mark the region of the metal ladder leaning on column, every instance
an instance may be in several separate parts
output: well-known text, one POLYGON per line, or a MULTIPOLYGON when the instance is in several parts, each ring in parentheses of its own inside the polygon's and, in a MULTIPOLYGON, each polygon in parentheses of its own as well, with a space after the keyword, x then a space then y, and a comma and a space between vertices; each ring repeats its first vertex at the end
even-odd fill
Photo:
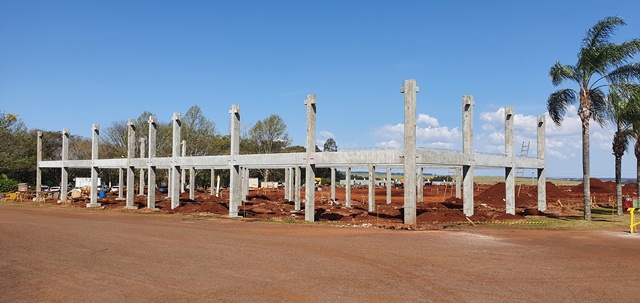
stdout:
MULTIPOLYGON (((524 183, 524 173, 525 169, 523 168, 517 168, 516 173, 516 179, 520 179, 520 183, 518 187, 518 191, 517 195, 518 197, 522 186, 524 183)), ((525 144, 524 140, 521 147, 520 158, 527 158, 530 146, 530 141, 529 141, 525 144)))

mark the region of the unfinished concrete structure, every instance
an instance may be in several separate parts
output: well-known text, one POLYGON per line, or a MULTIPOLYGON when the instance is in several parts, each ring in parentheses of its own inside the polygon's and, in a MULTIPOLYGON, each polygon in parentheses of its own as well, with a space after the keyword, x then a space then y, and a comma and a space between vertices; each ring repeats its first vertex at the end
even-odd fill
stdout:
MULTIPOLYGON (((98 169, 109 168, 127 171, 127 188, 134 188, 134 169, 146 169, 148 173, 148 184, 150 189, 155 186, 156 169, 169 169, 169 193, 172 209, 180 206, 179 196, 185 169, 189 169, 191 182, 196 169, 220 170, 226 169, 230 170, 229 201, 229 217, 239 217, 238 209, 247 193, 249 169, 279 168, 285 170, 285 197, 294 201, 296 210, 301 210, 304 201, 305 220, 311 222, 315 221, 315 168, 331 168, 333 177, 337 168, 344 169, 349 181, 352 168, 368 168, 370 177, 369 212, 375 212, 374 173, 377 168, 386 169, 387 204, 390 200, 391 168, 404 170, 404 224, 416 224, 416 202, 422 200, 422 172, 425 167, 439 167, 456 168, 456 196, 463 198, 463 213, 468 216, 473 216, 473 171, 478 168, 504 168, 506 192, 505 203, 506 213, 515 214, 515 169, 537 169, 538 193, 538 210, 546 211, 545 142, 545 116, 539 116, 537 126, 537 158, 514 157, 514 113, 511 107, 505 108, 505 153, 498 155, 473 153, 473 96, 465 95, 462 99, 462 120, 463 128, 462 151, 419 150, 416 146, 416 97, 418 90, 415 80, 406 80, 400 91, 404 96, 404 150, 381 150, 322 152, 315 152, 316 130, 316 95, 308 95, 304 103, 307 109, 307 129, 306 151, 302 153, 240 155, 239 151, 240 129, 240 106, 232 105, 230 111, 230 128, 231 146, 229 155, 201 156, 185 156, 181 151, 181 118, 179 112, 172 116, 173 136, 171 157, 156 157, 156 116, 149 117, 148 152, 146 158, 142 152, 140 158, 135 158, 135 125, 133 119, 128 122, 128 148, 127 159, 98 159, 99 125, 93 125, 92 148, 92 160, 68 160, 69 129, 62 130, 62 161, 43 161, 38 157, 37 172, 44 168, 61 168, 62 188, 66 188, 69 168, 91 168, 92 188, 91 202, 86 207, 100 206, 95 199, 98 169), (301 202, 301 170, 305 168, 305 199, 301 202)), ((148 190, 147 207, 155 210, 155 190, 148 190)), ((129 190, 126 197, 126 208, 135 208, 133 201, 135 191, 129 190)), ((350 182, 347 182, 345 207, 351 205, 350 182)), ((335 178, 332 178, 331 198, 335 200, 335 178)), ((38 135, 38 152, 40 153, 42 137, 38 135)), ((37 174, 36 184, 40 184, 40 174, 37 174)))

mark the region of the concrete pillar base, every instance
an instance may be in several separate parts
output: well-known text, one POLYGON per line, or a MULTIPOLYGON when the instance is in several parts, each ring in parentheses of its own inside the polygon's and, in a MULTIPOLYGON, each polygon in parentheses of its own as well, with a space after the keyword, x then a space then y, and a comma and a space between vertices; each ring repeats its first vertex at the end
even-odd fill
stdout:
POLYGON ((117 198, 114 200, 119 201, 123 201, 127 199, 125 198, 117 198))
POLYGON ((139 209, 138 208, 137 206, 125 206, 126 209, 133 209, 131 210, 135 209, 139 209))
POLYGON ((103 205, 100 203, 87 203, 86 206, 88 208, 99 207, 103 205))
POLYGON ((157 208, 153 207, 155 208, 146 208, 149 210, 154 211, 158 211, 161 209, 157 208))

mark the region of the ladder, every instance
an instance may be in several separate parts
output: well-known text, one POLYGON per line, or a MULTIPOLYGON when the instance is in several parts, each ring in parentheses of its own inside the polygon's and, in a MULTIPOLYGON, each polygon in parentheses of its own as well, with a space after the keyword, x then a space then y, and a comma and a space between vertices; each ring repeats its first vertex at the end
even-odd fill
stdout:
MULTIPOLYGON (((520 190, 522 186, 525 182, 524 178, 525 170, 524 168, 517 168, 516 171, 516 179, 520 179, 520 184, 519 184, 517 196, 519 196, 520 190)), ((521 158, 528 158, 528 155, 530 147, 530 141, 526 142, 526 144, 523 140, 521 148, 520 157, 521 158)))

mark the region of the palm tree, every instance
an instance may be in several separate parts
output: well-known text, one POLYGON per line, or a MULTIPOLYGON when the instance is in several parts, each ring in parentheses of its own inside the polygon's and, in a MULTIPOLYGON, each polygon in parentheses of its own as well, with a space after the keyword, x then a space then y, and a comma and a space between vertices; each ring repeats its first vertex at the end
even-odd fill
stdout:
POLYGON ((625 105, 625 109, 622 117, 625 123, 627 123, 630 127, 631 135, 636 141, 634 147, 634 152, 636 159, 637 194, 640 194, 640 85, 635 85, 636 89, 631 92, 628 96, 627 102, 625 105))
POLYGON ((608 17, 599 21, 587 31, 586 36, 582 42, 576 65, 564 65, 558 62, 551 68, 549 74, 552 79, 552 83, 557 86, 568 80, 578 84, 579 91, 568 88, 559 90, 551 94, 547 102, 548 113, 556 126, 560 126, 569 105, 578 103, 578 114, 582 123, 582 148, 584 207, 584 220, 591 220, 589 132, 590 120, 593 120, 600 125, 605 125, 609 104, 606 92, 607 86, 627 82, 640 78, 640 64, 627 62, 640 50, 640 40, 635 39, 618 44, 610 42, 610 37, 619 26, 625 25, 624 19, 617 17, 608 17))
POLYGON ((628 148, 629 142, 634 136, 632 118, 634 108, 633 107, 634 104, 629 104, 632 97, 629 90, 622 90, 613 88, 609 95, 609 99, 612 105, 610 117, 612 122, 616 125, 616 131, 612 143, 612 149, 615 160, 615 173, 617 214, 621 216, 623 212, 622 203, 622 190, 621 177, 622 157, 628 148))

